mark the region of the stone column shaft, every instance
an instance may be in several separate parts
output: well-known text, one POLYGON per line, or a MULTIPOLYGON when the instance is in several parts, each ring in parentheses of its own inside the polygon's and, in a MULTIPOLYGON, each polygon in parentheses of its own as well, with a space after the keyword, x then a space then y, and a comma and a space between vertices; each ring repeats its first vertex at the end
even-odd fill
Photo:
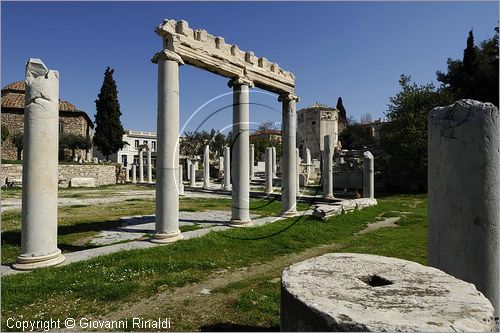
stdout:
POLYGON ((500 277, 499 269, 500 245, 499 226, 500 214, 500 118, 498 109, 490 103, 483 103, 472 100, 459 100, 450 106, 434 109, 429 113, 428 132, 428 223, 429 265, 436 267, 458 278, 474 284, 491 302, 495 309, 495 317, 499 317, 500 277))
POLYGON ((204 174, 204 183, 203 188, 205 189, 209 189, 210 187, 210 158, 209 153, 210 153, 208 144, 206 145, 204 149, 204 174))
POLYGON ((233 87, 233 126, 232 130, 233 140, 232 151, 233 157, 231 165, 232 185, 232 216, 230 224, 236 226, 240 226, 250 223, 249 204, 250 183, 249 178, 249 87, 254 85, 241 77, 230 81, 229 85, 233 87))
POLYGON ((287 95, 281 95, 278 100, 282 102, 282 165, 280 165, 282 184, 282 216, 293 216, 297 214, 296 205, 297 185, 296 146, 296 101, 299 97, 289 94, 287 95))
POLYGON ((184 191, 183 176, 183 166, 181 163, 179 166, 179 195, 185 195, 184 191))
POLYGON ((224 189, 230 191, 231 189, 231 175, 230 150, 231 148, 227 145, 224 149, 224 189))
POLYGON ((254 154, 255 156, 254 149, 254 144, 251 144, 250 147, 250 159, 249 163, 250 169, 249 168, 250 175, 250 179, 253 179, 255 177, 254 174, 254 154))
POLYGON ((147 152, 147 178, 148 178, 147 182, 151 184, 153 183, 152 176, 152 155, 151 148, 149 148, 147 152))
POLYGON ((136 164, 134 164, 136 163, 132 164, 132 182, 133 184, 137 183, 137 173, 136 164))
POLYGON ((191 163, 190 166, 189 175, 190 173, 190 185, 188 185, 192 188, 196 187, 196 165, 193 163, 191 163))
POLYGON ((374 158, 372 154, 368 151, 364 153, 363 166, 363 198, 374 198, 374 158))
POLYGON ((59 110, 59 72, 52 70, 48 70, 43 62, 39 59, 30 59, 26 66, 26 83, 24 121, 22 211, 21 224, 21 252, 13 268, 21 270, 29 270, 40 267, 45 267, 59 264, 65 260, 57 246, 58 180, 58 142, 59 110))
POLYGON ((139 182, 142 183, 144 182, 144 164, 143 160, 144 158, 143 153, 143 149, 140 149, 139 152, 139 182))
POLYGON ((125 168, 125 180, 126 182, 130 182, 130 165, 128 162, 127 165, 125 168))
POLYGON ((323 198, 333 198, 333 141, 331 135, 324 135, 324 149, 323 172, 323 180, 322 178, 323 184, 323 198))
POLYGON ((268 147, 265 152, 265 193, 268 194, 273 193, 273 177, 272 164, 273 166, 272 159, 272 148, 268 147))
POLYGON ((176 54, 168 50, 163 50, 155 55, 152 60, 158 63, 158 108, 157 131, 156 194, 156 229, 152 241, 159 243, 172 242, 182 237, 179 228, 179 154, 178 146, 179 136, 179 63, 183 63, 181 58, 176 54))
POLYGON ((186 159, 187 165, 187 179, 190 180, 191 167, 190 167, 192 163, 190 159, 188 158, 186 159))
POLYGON ((299 153, 299 149, 297 147, 296 149, 296 177, 297 195, 300 191, 300 183, 299 179, 300 169, 300 161, 301 161, 299 153))
POLYGON ((271 147, 272 151, 272 167, 273 179, 276 178, 277 178, 277 158, 276 149, 275 147, 271 147))

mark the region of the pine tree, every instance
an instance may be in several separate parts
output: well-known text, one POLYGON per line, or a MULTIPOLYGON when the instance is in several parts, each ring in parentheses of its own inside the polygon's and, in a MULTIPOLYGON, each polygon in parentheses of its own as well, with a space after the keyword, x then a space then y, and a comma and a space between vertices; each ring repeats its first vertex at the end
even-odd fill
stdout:
POLYGON ((337 102, 336 109, 339 110, 339 120, 345 122, 343 123, 347 123, 347 116, 346 111, 343 105, 342 99, 343 98, 339 97, 337 102))
POLYGON ((94 138, 94 144, 108 160, 110 155, 116 152, 123 147, 123 141, 122 141, 124 130, 120 120, 121 113, 120 110, 120 106, 117 95, 117 88, 113 76, 114 70, 107 67, 107 68, 104 74, 104 80, 96 101, 96 111, 95 120, 96 128, 94 138))

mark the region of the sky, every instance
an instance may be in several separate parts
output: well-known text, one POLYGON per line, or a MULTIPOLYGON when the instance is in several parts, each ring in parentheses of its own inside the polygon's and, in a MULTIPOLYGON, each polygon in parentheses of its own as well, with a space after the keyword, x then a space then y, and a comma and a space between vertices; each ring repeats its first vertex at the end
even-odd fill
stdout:
MULTIPOLYGON (((359 121, 362 114, 371 113, 373 119, 383 118, 390 98, 399 92, 398 80, 401 74, 408 74, 418 83, 436 82, 436 70, 445 71, 447 58, 462 59, 469 29, 473 29, 476 42, 492 37, 499 20, 498 2, 249 2, 242 3, 227 2, 19 2, 1 1, 1 86, 24 79, 24 65, 29 58, 41 58, 49 68, 60 72, 60 98, 71 102, 94 119, 96 98, 107 66, 113 68, 121 107, 123 126, 130 130, 156 131, 157 67, 149 60, 162 46, 161 38, 153 31, 165 18, 188 20, 191 29, 202 28, 214 35, 224 37, 226 43, 237 44, 242 51, 254 51, 256 56, 263 56, 296 74, 296 94, 300 96, 299 109, 317 102, 335 106, 340 95, 348 115, 359 121)), ((232 116, 232 98, 227 79, 188 65, 180 67, 180 130, 215 129, 225 132, 230 128, 232 116)), ((251 129, 264 122, 273 122, 280 127, 281 107, 276 95, 252 88, 250 113, 251 129)))

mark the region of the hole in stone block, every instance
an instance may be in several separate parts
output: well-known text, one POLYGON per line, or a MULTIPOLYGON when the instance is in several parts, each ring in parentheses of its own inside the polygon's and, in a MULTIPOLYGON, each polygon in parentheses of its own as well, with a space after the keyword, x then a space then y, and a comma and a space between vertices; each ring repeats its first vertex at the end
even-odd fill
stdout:
POLYGON ((376 275, 368 275, 358 278, 362 281, 372 287, 376 287, 389 285, 393 284, 393 282, 380 276, 376 275))

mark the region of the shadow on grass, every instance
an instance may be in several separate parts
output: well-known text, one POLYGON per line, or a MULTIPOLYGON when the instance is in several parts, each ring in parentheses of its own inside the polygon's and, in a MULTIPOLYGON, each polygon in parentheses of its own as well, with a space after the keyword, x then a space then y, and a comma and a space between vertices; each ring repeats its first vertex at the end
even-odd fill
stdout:
POLYGON ((275 332, 280 331, 280 326, 264 327, 243 325, 232 323, 216 323, 218 324, 209 325, 200 327, 200 331, 205 332, 260 332, 273 331, 275 332))

